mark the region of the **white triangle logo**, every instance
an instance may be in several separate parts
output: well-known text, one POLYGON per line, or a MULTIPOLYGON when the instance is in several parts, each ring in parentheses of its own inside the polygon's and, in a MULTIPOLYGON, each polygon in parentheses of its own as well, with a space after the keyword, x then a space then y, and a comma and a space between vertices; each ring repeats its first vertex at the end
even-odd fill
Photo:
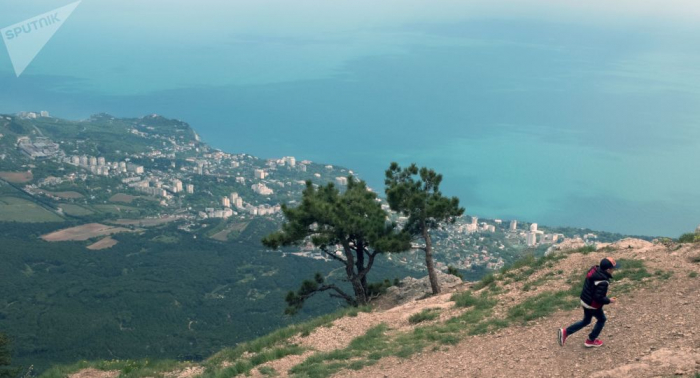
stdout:
POLYGON ((42 49, 70 16, 82 0, 81 0, 10 26, 0 30, 3 39, 11 59, 17 77, 19 77, 42 49))

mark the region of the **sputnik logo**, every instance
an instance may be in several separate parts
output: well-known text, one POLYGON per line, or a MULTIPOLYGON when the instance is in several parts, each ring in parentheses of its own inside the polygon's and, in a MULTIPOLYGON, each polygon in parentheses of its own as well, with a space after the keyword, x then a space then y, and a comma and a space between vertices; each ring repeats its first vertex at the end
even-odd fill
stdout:
POLYGON ((0 31, 8 52, 16 74, 18 78, 70 16, 82 0, 81 0, 65 6, 37 16, 2 29, 0 31))

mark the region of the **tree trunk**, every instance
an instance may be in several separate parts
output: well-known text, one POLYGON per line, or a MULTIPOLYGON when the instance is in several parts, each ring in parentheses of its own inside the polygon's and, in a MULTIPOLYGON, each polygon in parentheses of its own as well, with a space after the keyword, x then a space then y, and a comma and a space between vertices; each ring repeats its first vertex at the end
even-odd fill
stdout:
POLYGON ((432 254, 432 245, 430 236, 426 226, 424 224, 423 231, 423 237, 425 241, 425 249, 426 265, 433 294, 439 294, 441 290, 439 284, 436 272, 435 271, 433 259, 432 254))
MULTIPOLYGON (((365 289, 362 284, 362 277, 359 273, 361 271, 355 272, 356 266, 356 259, 353 253, 353 251, 347 243, 343 243, 344 250, 346 257, 346 274, 349 281, 351 282, 355 296, 357 304, 360 305, 365 305, 367 302, 365 289)), ((361 253, 357 253, 358 257, 360 257, 361 253)), ((363 258, 365 256, 361 256, 363 258)))
POLYGON ((361 306, 367 304, 367 298, 366 294, 365 289, 362 284, 362 280, 358 277, 356 275, 351 281, 355 295, 356 300, 357 304, 361 306))
MULTIPOLYGON (((356 265, 357 273, 359 274, 365 270, 365 258, 364 254, 365 252, 363 243, 359 242, 356 248, 357 254, 356 265)), ((366 275, 361 275, 361 284, 365 293, 367 293, 367 279, 366 275)))

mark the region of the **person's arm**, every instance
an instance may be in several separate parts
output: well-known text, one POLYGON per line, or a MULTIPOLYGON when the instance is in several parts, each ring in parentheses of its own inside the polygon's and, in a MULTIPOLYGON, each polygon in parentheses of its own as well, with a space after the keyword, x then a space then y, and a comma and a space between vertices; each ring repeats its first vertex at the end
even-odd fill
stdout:
POLYGON ((607 297, 608 286, 608 282, 604 281, 596 285, 594 292, 594 301, 598 303, 605 304, 610 304, 611 300, 607 297))

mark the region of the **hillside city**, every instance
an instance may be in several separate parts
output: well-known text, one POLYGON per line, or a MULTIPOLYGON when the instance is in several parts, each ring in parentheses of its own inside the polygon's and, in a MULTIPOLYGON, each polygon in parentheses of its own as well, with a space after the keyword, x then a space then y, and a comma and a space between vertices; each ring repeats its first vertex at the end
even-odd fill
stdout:
MULTIPOLYGON (((92 215, 93 210, 109 206, 118 213, 118 224, 132 226, 178 222, 181 230, 193 232, 209 225, 203 221, 218 219, 222 221, 209 236, 217 240, 226 241, 247 225, 250 220, 261 217, 278 223, 282 221, 281 204, 294 206, 301 197, 301 192, 309 179, 316 185, 332 182, 341 189, 347 185, 349 175, 357 177, 352 170, 297 159, 292 156, 273 159, 260 159, 247 154, 233 154, 214 149, 201 142, 199 136, 185 124, 153 115, 126 122, 107 115, 98 115, 76 125, 107 122, 123 124, 123 131, 139 147, 130 152, 108 149, 96 133, 63 134, 59 139, 54 139, 33 122, 29 135, 17 135, 11 144, 20 155, 11 156, 11 151, 1 151, 0 160, 14 163, 18 171, 26 171, 33 175, 41 171, 52 172, 41 177, 33 176, 34 181, 21 186, 21 190, 34 197, 50 200, 59 215, 68 216, 92 215), (137 222, 128 220, 135 203, 139 208, 137 222), (51 166, 40 171, 39 166, 51 166)), ((481 269, 498 270, 526 249, 545 248, 563 241, 565 234, 538 229, 538 224, 519 223, 515 220, 481 220, 475 216, 464 216, 434 232, 435 247, 439 252, 437 267, 445 271, 450 266, 465 270, 481 269)), ((424 257, 419 251, 389 255, 389 261, 417 270, 424 269, 424 257)), ((8 123, 22 121, 65 122, 50 117, 47 111, 1 116, 8 123)), ((315 259, 327 259, 309 243, 299 248, 282 252, 315 259)), ((407 218, 391 212, 387 203, 377 198, 393 220, 401 227, 407 218)), ((596 241, 596 234, 574 235, 585 243, 596 241)))

